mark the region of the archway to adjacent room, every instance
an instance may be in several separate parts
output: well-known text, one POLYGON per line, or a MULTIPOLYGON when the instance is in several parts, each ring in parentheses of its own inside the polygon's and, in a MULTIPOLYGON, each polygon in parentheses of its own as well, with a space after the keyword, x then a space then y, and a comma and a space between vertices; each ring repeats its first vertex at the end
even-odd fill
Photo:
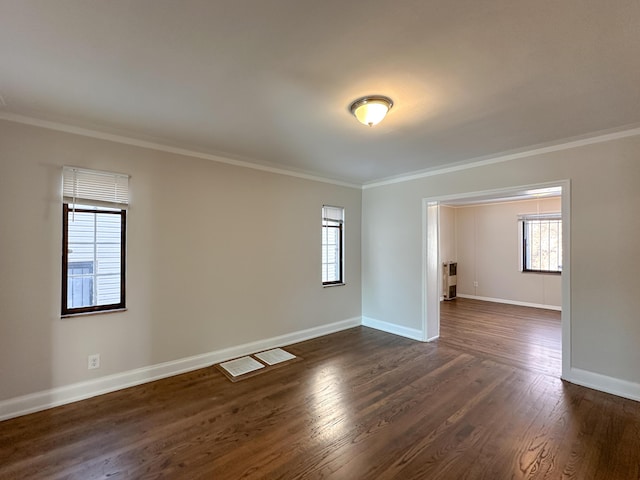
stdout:
POLYGON ((561 202, 563 264, 561 280, 562 299, 561 322, 562 377, 569 373, 570 363, 570 330, 571 324, 570 291, 570 182, 566 180, 500 189, 423 198, 423 259, 422 263, 423 279, 423 339, 428 342, 440 337, 440 302, 443 289, 442 267, 441 248, 441 240, 440 209, 442 204, 481 202, 488 202, 508 198, 519 199, 530 198, 538 192, 556 189, 560 192, 561 202))

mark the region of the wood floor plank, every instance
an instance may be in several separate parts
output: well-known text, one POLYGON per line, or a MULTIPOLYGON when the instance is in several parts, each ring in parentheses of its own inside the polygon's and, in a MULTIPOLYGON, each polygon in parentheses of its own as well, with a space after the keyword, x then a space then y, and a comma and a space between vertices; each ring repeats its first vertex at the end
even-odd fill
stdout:
POLYGON ((460 299, 442 304, 441 338, 433 343, 422 343, 363 327, 359 327, 286 347, 302 360, 233 384, 214 368, 207 368, 0 423, 0 479, 241 479, 542 479, 611 480, 640 478, 640 403, 562 382, 559 378, 561 360, 559 312, 460 299))
POLYGON ((475 353, 498 361, 558 377, 561 373, 561 343, 560 312, 556 311, 487 302, 469 299, 458 298, 453 301, 441 302, 441 336, 439 341, 454 348, 475 353))

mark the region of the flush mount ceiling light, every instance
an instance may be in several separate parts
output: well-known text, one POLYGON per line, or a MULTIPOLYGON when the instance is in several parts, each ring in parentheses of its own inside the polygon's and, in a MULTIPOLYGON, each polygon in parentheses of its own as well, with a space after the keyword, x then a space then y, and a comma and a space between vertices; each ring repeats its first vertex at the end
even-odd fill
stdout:
POLYGON ((350 105, 350 112, 363 124, 371 127, 382 121, 388 112, 393 107, 393 102, 390 98, 382 96, 367 96, 358 99, 350 105))

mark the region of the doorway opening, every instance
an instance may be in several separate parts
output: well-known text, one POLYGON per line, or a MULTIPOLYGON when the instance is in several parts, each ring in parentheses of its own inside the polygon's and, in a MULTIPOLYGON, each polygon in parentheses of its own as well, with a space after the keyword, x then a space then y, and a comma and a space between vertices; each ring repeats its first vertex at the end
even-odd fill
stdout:
MULTIPOLYGON (((553 182, 500 189, 434 197, 423 198, 423 340, 432 341, 439 338, 441 333, 441 315, 460 315, 452 312, 454 299, 441 307, 446 279, 443 275, 443 266, 446 262, 463 259, 463 263, 457 262, 457 276, 458 306, 469 313, 474 306, 477 310, 492 308, 496 317, 524 318, 529 314, 538 319, 530 319, 531 324, 525 326, 532 329, 538 321, 539 329, 544 329, 547 322, 553 322, 553 317, 560 317, 561 349, 561 377, 566 377, 570 368, 570 330, 571 324, 570 287, 570 183, 567 179, 553 182), (475 245, 475 239, 466 239, 462 248, 479 247, 484 251, 463 254, 459 257, 443 246, 443 241, 449 241, 447 232, 443 230, 443 209, 458 206, 472 206, 464 213, 481 211, 473 206, 511 203, 518 206, 520 201, 531 200, 529 207, 545 202, 546 211, 553 210, 554 203, 550 199, 557 196, 556 205, 560 205, 562 262, 553 261, 561 272, 528 272, 517 259, 523 258, 522 251, 509 250, 501 260, 510 270, 509 274, 520 276, 511 278, 498 268, 493 269, 494 278, 478 279, 477 265, 470 265, 470 258, 480 259, 480 262, 494 262, 496 257, 488 254, 486 248, 493 248, 500 252, 507 251, 506 244, 501 247, 500 242, 514 240, 501 238, 484 245, 475 245), (518 281, 524 290, 533 285, 542 285, 542 301, 501 301, 500 297, 515 298, 511 290, 518 281), (501 284, 509 295, 498 295, 496 290, 501 284), (525 307, 541 307, 542 309, 527 309, 525 307)), ((524 213, 531 213, 522 207, 516 206, 510 210, 524 209, 510 218, 512 233, 517 232, 524 213)), ((531 218, 544 218, 539 211, 535 211, 531 218)), ((526 329, 521 332, 523 339, 528 334, 526 329)), ((468 236, 471 232, 456 232, 468 236)), ((529 345, 530 350, 536 349, 535 345, 529 345)), ((486 230, 492 225, 479 227, 486 230)), ((461 220, 456 226, 465 225, 461 220)), ((521 237, 514 242, 522 242, 521 237)), ((509 248, 517 248, 517 243, 509 248)), ((445 327, 444 332, 452 332, 445 327)), ((471 229, 477 231, 477 225, 471 229)))

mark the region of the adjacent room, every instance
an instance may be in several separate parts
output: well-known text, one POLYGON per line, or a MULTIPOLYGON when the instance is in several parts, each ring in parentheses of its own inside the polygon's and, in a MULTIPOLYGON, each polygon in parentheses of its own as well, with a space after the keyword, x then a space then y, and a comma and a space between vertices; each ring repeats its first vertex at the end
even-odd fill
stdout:
POLYGON ((640 305, 637 242, 640 232, 640 3, 634 0, 616 2, 396 1, 305 2, 285 0, 231 2, 186 0, 84 1, 0 0, 0 479, 264 479, 503 479, 627 479, 640 477, 640 305))
POLYGON ((442 298, 440 313, 440 341, 460 348, 477 349, 500 360, 506 358, 522 367, 561 377, 562 358, 560 312, 562 308, 562 223, 561 188, 556 187, 514 193, 508 196, 488 198, 482 197, 449 200, 440 204, 439 221, 440 257, 443 263, 442 298))

